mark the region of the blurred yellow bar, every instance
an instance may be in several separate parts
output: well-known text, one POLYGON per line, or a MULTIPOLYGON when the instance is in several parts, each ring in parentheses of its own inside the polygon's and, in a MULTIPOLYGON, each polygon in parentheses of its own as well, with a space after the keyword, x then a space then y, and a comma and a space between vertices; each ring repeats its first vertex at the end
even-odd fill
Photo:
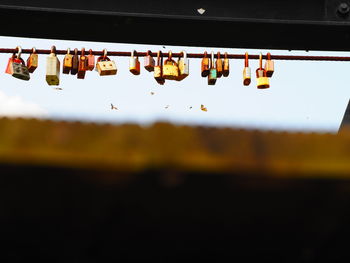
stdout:
POLYGON ((282 177, 315 177, 350 178, 350 131, 345 130, 339 135, 332 134, 269 132, 237 130, 226 128, 214 128, 175 126, 163 123, 158 123, 146 129, 136 125, 123 125, 119 126, 91 124, 75 122, 63 122, 45 121, 30 119, 0 119, 0 163, 7 164, 24 164, 60 167, 92 169, 111 171, 139 172, 149 169, 171 169, 182 172, 235 173, 282 177))

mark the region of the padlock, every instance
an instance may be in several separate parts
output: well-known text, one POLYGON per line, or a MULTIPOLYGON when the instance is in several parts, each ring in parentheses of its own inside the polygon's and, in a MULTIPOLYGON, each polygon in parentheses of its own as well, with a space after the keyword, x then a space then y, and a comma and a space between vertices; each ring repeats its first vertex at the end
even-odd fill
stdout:
POLYGON ((214 58, 214 52, 212 52, 211 56, 211 60, 210 64, 211 64, 209 73, 208 78, 208 85, 215 85, 217 80, 217 71, 215 67, 214 58))
POLYGON ((163 77, 163 56, 161 51, 158 51, 157 58, 157 63, 155 67, 154 68, 154 77, 159 85, 164 85, 165 81, 165 79, 163 77))
POLYGON ((135 50, 132 53, 131 51, 131 56, 129 60, 129 70, 132 74, 136 75, 140 75, 140 62, 137 56, 137 54, 135 50))
POLYGON ((19 79, 28 81, 30 79, 30 75, 28 69, 25 64, 24 60, 21 57, 22 50, 20 46, 16 47, 16 48, 18 51, 17 55, 14 55, 12 60, 10 59, 12 61, 9 61, 10 66, 9 73, 14 77, 19 79))
POLYGON ((206 51, 204 54, 204 58, 202 59, 201 66, 201 76, 203 77, 207 77, 209 75, 210 69, 210 62, 206 51))
POLYGON ((70 54, 70 50, 68 47, 67 52, 67 53, 64 58, 63 63, 63 74, 69 74, 72 68, 72 61, 73 55, 70 54))
POLYGON ((28 69, 25 64, 24 60, 22 58, 20 63, 12 62, 13 72, 12 76, 19 79, 28 81, 30 79, 30 75, 28 69))
POLYGON ((228 77, 230 72, 230 68, 228 56, 227 52, 225 52, 223 67, 223 75, 224 77, 228 77))
POLYGON ((256 71, 257 81, 257 88, 260 89, 266 89, 270 87, 269 82, 269 78, 267 76, 266 71, 262 66, 262 55, 260 52, 259 61, 259 67, 256 71))
POLYGON ((187 53, 184 51, 182 51, 181 54, 182 56, 178 61, 179 75, 177 80, 180 81, 181 81, 187 77, 188 75, 189 77, 189 59, 187 57, 187 53))
POLYGON ((95 65, 95 56, 93 54, 92 49, 89 50, 89 55, 87 57, 87 70, 92 71, 94 69, 95 65))
POLYGON ((217 74, 217 78, 221 78, 223 74, 223 61, 222 61, 220 52, 217 53, 216 68, 217 74))
POLYGON ((87 65, 88 59, 87 61, 87 56, 85 56, 85 48, 82 48, 80 57, 79 62, 77 77, 79 79, 83 79, 85 78, 85 74, 87 69, 87 65))
POLYGON ((243 72, 243 85, 245 86, 249 86, 251 82, 251 70, 249 66, 249 56, 247 52, 245 54, 245 66, 243 72))
POLYGON ((21 63, 21 61, 19 58, 18 60, 15 53, 9 58, 8 62, 5 72, 6 73, 12 75, 13 73, 13 68, 12 64, 15 62, 17 63, 21 63))
POLYGON ((47 57, 46 74, 46 80, 49 86, 50 85, 55 85, 55 86, 59 85, 60 81, 60 62, 56 55, 56 47, 54 46, 52 46, 50 55, 47 57))
POLYGON ((30 55, 27 60, 27 67, 29 72, 32 73, 35 71, 38 66, 38 53, 37 55, 36 50, 34 46, 32 49, 32 53, 30 55))
POLYGON ((265 67, 263 68, 265 68, 267 77, 271 78, 274 72, 274 61, 271 60, 271 54, 269 53, 267 53, 267 59, 265 63, 265 67))
POLYGON ((76 75, 78 73, 79 67, 79 61, 78 50, 76 47, 74 50, 74 54, 72 58, 72 62, 71 75, 76 75))
POLYGON ((155 61, 152 56, 152 52, 151 51, 147 51, 147 53, 144 59, 144 67, 147 71, 152 72, 154 71, 155 63, 155 61))
POLYGON ((103 56, 99 57, 97 61, 97 65, 96 68, 100 76, 115 75, 117 74, 117 68, 115 62, 111 60, 107 57, 107 51, 108 50, 104 49, 103 54, 103 56))
POLYGON ((170 50, 168 54, 168 59, 164 62, 163 69, 163 78, 169 80, 176 80, 179 76, 179 69, 177 64, 172 58, 172 53, 170 50))

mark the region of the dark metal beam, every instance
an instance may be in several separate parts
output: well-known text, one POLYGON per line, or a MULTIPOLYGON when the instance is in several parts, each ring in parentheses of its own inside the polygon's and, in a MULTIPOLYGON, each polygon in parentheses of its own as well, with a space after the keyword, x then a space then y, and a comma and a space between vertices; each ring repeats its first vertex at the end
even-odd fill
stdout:
POLYGON ((335 0, 300 0, 288 1, 274 0, 226 1, 222 0, 212 1, 191 1, 179 0, 175 2, 158 0, 148 1, 137 0, 131 1, 122 1, 106 0, 102 2, 77 0, 73 1, 64 0, 56 1, 34 0, 0 0, 0 9, 1 35, 12 36, 113 42, 194 46, 205 46, 247 48, 289 49, 316 50, 349 50, 350 36, 350 20, 346 5, 340 6, 343 1, 335 0), (202 15, 197 12, 198 7, 207 11, 202 15))

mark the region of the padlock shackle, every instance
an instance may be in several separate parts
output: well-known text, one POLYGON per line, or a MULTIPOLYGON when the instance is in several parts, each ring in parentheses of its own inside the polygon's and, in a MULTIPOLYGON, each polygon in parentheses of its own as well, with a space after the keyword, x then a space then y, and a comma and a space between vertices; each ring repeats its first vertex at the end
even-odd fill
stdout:
POLYGON ((110 58, 106 56, 107 57, 101 56, 97 59, 97 62, 106 61, 110 61, 110 58))
POLYGON ((152 58, 152 51, 150 50, 147 51, 147 56, 151 56, 152 58))
POLYGON ((36 48, 34 46, 32 49, 32 53, 35 54, 36 52, 36 48))
POLYGON ((218 60, 221 59, 221 53, 219 52, 217 52, 217 58, 218 60))
POLYGON ((177 64, 173 59, 169 59, 169 58, 165 60, 164 63, 165 64, 171 63, 173 65, 177 64))
POLYGON ((249 56, 247 51, 245 54, 245 67, 249 67, 249 56))
POLYGON ((184 59, 187 59, 187 52, 185 51, 181 51, 180 54, 184 59))
POLYGON ((211 52, 211 69, 214 69, 215 67, 214 58, 215 60, 214 52, 211 52))
POLYGON ((84 46, 81 50, 81 57, 84 56, 85 56, 85 50, 84 46))
POLYGON ((74 50, 74 55, 77 56, 78 56, 78 49, 76 47, 74 50))
POLYGON ((263 66, 262 59, 262 53, 260 53, 259 58, 259 69, 262 69, 263 68, 262 64, 263 66))
POLYGON ((162 66, 163 64, 163 56, 162 51, 159 50, 157 54, 157 66, 162 66))
POLYGON ((137 53, 136 50, 133 50, 131 53, 131 58, 137 57, 137 53))
POLYGON ((163 59, 163 55, 162 51, 159 50, 157 54, 157 66, 162 66, 163 64, 163 62, 161 60, 163 59))
POLYGON ((107 58, 108 51, 106 50, 108 49, 103 49, 103 57, 106 58, 107 58))
POLYGON ((271 55, 268 51, 267 56, 267 60, 271 60, 271 55))
POLYGON ((18 55, 17 53, 17 58, 20 59, 22 53, 22 49, 21 46, 17 46, 16 48, 18 55))
POLYGON ((67 55, 70 54, 71 51, 70 48, 67 48, 67 55))
POLYGON ((208 54, 206 50, 204 53, 204 58, 207 58, 208 56, 208 54))
POLYGON ((93 55, 93 53, 92 49, 89 49, 89 55, 93 55))
POLYGON ((171 62, 172 60, 172 53, 171 49, 168 53, 168 59, 166 61, 170 60, 171 62))
POLYGON ((226 59, 228 59, 228 54, 229 53, 225 52, 224 57, 226 59))
POLYGON ((168 60, 167 58, 164 62, 164 64, 170 63, 171 61, 172 65, 176 64, 176 63, 172 58, 172 51, 169 51, 168 54, 168 60))
POLYGON ((57 54, 56 53, 56 46, 53 45, 51 48, 51 53, 57 54))

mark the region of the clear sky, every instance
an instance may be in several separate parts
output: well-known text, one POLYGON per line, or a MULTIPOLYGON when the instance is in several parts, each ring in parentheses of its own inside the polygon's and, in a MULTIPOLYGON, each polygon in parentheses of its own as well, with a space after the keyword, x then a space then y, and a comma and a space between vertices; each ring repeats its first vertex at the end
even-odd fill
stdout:
MULTIPOLYGON (((119 123, 129 122, 143 124, 150 124, 156 121, 166 121, 178 124, 235 127, 251 129, 268 129, 329 132, 337 132, 349 99, 349 80, 350 62, 329 62, 275 61, 275 72, 270 82, 271 88, 267 90, 258 90, 256 86, 255 71, 259 62, 255 60, 250 61, 253 79, 251 86, 245 87, 242 83, 243 60, 230 60, 230 77, 218 79, 216 86, 207 86, 207 79, 200 76, 200 59, 190 59, 190 76, 181 82, 168 81, 163 87, 157 84, 152 74, 143 69, 143 58, 140 58, 142 71, 140 76, 134 76, 129 71, 129 58, 109 57, 117 62, 118 75, 100 77, 96 71, 87 72, 85 80, 79 80, 74 76, 61 74, 61 90, 56 90, 45 82, 46 55, 39 55, 39 68, 32 74, 29 82, 16 79, 6 73, 0 74, 0 116, 25 116, 55 119, 119 123), (208 112, 200 111, 200 104, 207 106, 208 112), (119 109, 111 110, 111 102, 119 109)), ((144 51, 151 50, 155 52, 159 50, 178 52, 184 50, 191 52, 217 51, 242 54, 246 51, 252 54, 266 53, 268 50, 252 50, 196 47, 159 46, 92 42, 48 40, 22 38, 0 37, 1 47, 14 48, 19 44, 24 48, 48 49, 55 44, 57 49, 78 48, 100 50, 104 48, 115 51, 144 51)), ((313 52, 272 50, 271 54, 308 55, 329 55, 350 56, 349 52, 313 52)), ((0 54, 4 73, 10 54, 0 54)), ((59 56, 61 63, 64 56, 59 56)), ((28 55, 21 56, 26 60, 28 55)))

